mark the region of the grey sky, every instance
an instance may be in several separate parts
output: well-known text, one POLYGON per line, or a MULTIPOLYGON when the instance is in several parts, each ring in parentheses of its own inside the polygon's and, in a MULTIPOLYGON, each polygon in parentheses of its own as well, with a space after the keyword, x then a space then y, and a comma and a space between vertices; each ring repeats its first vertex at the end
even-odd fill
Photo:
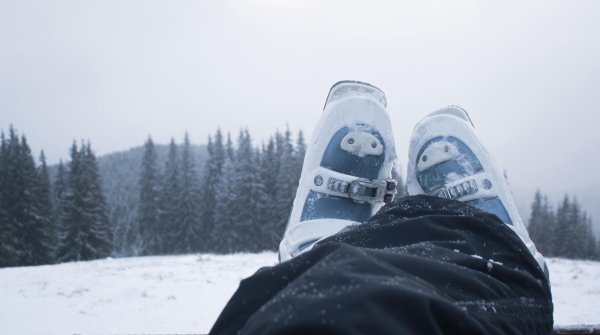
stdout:
POLYGON ((402 163, 406 161, 408 140, 413 125, 428 112, 449 104, 459 104, 470 113, 486 144, 507 171, 518 200, 529 202, 537 185, 556 199, 565 192, 576 193, 599 222, 600 159, 595 154, 600 146, 598 99, 600 95, 600 0, 531 1, 263 0, 160 1, 0 0, 0 128, 6 131, 10 123, 27 136, 35 152, 44 148, 51 164, 66 156, 73 139, 89 138, 98 155, 142 144, 149 133, 158 143, 166 143, 172 135, 180 140, 187 129, 193 141, 201 144, 218 126, 234 132, 246 125, 258 141, 289 124, 293 130, 303 129, 309 136, 331 84, 342 79, 369 81, 386 91, 402 163))

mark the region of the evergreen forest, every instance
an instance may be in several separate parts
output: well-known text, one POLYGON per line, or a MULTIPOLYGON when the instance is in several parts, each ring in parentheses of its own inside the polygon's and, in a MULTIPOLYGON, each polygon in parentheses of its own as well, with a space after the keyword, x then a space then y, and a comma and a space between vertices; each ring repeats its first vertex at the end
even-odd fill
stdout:
MULTIPOLYGON (((306 148, 305 138, 300 130, 295 136, 288 128, 283 132, 276 131, 267 141, 256 145, 247 129, 241 129, 235 137, 218 130, 209 136, 205 145, 192 145, 187 133, 179 145, 173 138, 168 145, 156 145, 150 136, 142 147, 97 158, 89 141, 74 142, 69 149, 69 160, 49 167, 43 152, 35 160, 25 135, 21 135, 11 126, 7 133, 2 132, 0 151, 0 266, 36 265, 114 257, 195 253, 228 253, 276 250, 285 228, 295 194, 306 148)), ((555 209, 539 190, 535 195, 531 209, 528 225, 531 237, 541 252, 546 256, 582 259, 600 259, 600 247, 592 231, 592 219, 580 206, 576 197, 565 196, 555 209)), ((406 189, 396 167, 393 175, 398 181, 398 196, 406 196, 406 189)))

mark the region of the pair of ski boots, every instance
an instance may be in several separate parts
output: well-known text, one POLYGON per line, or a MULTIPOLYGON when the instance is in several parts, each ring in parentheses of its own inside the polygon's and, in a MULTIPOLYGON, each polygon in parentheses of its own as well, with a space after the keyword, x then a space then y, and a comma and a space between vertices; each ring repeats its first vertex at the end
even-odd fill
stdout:
MULTIPOLYGON (((332 87, 327 98, 323 113, 308 144, 298 188, 289 221, 279 249, 279 261, 285 261, 311 249, 320 240, 326 238, 348 227, 364 223, 382 207, 384 203, 391 201, 396 191, 396 183, 391 177, 391 170, 396 157, 395 144, 389 117, 386 111, 387 102, 383 91, 369 84, 355 81, 342 81, 332 87)), ((518 212, 505 178, 476 135, 473 124, 465 110, 454 105, 429 114, 416 125, 410 142, 407 181, 409 195, 425 194, 461 201, 495 215, 518 235, 538 262, 541 268, 546 271, 544 259, 535 247, 518 212)))

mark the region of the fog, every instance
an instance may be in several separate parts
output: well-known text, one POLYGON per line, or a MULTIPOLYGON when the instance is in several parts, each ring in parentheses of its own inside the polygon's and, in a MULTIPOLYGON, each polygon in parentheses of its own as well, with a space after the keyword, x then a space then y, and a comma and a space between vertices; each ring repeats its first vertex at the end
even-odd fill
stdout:
POLYGON ((258 144, 277 129, 303 130, 310 135, 330 86, 338 80, 353 79, 372 83, 387 92, 401 163, 406 164, 408 141, 413 125, 428 112, 453 103, 469 111, 483 140, 507 173, 524 217, 537 187, 557 201, 565 193, 575 194, 599 224, 600 159, 595 154, 600 145, 598 100, 600 83, 600 1, 507 1, 259 0, 158 1, 0 0, 0 129, 6 131, 10 124, 26 135, 35 153, 45 150, 51 164, 66 158, 72 140, 89 139, 98 155, 141 145, 150 133, 157 143, 165 143, 173 136, 180 141, 186 129, 195 143, 202 143, 218 127, 235 133, 241 127, 248 127, 258 144))

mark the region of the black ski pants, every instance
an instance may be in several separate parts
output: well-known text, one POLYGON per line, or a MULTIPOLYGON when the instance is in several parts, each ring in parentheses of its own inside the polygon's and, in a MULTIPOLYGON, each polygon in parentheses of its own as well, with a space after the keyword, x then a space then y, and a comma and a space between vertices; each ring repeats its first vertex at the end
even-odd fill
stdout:
POLYGON ((426 196, 412 196, 399 199, 385 206, 366 223, 339 233, 321 242, 312 250, 277 266, 264 268, 242 282, 213 327, 210 334, 551 334, 553 325, 551 292, 547 278, 518 236, 495 216, 456 201, 426 196))

